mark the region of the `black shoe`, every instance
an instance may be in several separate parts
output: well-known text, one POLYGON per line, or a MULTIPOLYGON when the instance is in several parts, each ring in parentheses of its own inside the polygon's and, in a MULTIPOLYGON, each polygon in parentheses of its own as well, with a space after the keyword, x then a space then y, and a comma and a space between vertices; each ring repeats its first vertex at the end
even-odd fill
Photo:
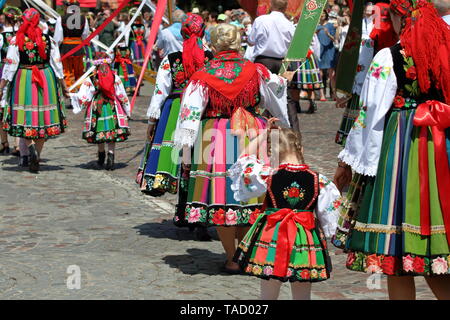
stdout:
POLYGON ((11 153, 11 155, 15 156, 20 157, 20 153, 19 148, 15 147, 14 148, 14 149, 11 153))
POLYGON ((28 147, 29 149, 30 154, 29 157, 29 168, 30 172, 34 173, 38 173, 39 171, 39 161, 36 149, 34 144, 33 144, 28 147))
POLYGON ((316 103, 312 100, 310 100, 310 106, 307 112, 309 114, 313 114, 316 110, 317 112, 317 107, 316 103))
POLYGON ((105 168, 106 170, 110 170, 113 171, 114 169, 114 153, 110 152, 108 152, 107 158, 107 162, 105 168))
POLYGON ((197 227, 196 232, 196 236, 197 240, 202 241, 211 241, 212 239, 213 238, 209 235, 206 227, 197 227))
POLYGON ((1 145, 2 145, 2 149, 0 149, 0 154, 8 154, 10 153, 10 149, 9 144, 8 142, 2 142, 1 145))
POLYGON ((97 162, 98 166, 103 167, 104 165, 105 160, 106 156, 106 155, 105 151, 101 152, 98 152, 98 160, 97 162))
POLYGON ((27 156, 21 156, 19 162, 19 166, 24 167, 28 167, 29 165, 29 157, 27 156))

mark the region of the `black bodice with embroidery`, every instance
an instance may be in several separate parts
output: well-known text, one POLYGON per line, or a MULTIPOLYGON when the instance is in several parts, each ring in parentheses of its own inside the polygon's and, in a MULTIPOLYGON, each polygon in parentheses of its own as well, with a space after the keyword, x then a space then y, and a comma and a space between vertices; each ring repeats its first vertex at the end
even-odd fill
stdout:
MULTIPOLYGON (((182 52, 175 52, 168 55, 168 58, 170 66, 172 78, 173 88, 176 89, 184 89, 187 85, 189 81, 184 75, 184 67, 182 61, 182 52)), ((205 51, 205 62, 210 60, 214 57, 211 51, 205 51)))
POLYGON ((400 44, 399 43, 390 48, 393 60, 393 67, 397 81, 397 90, 396 97, 394 101, 393 109, 408 109, 415 108, 420 104, 428 100, 436 100, 443 101, 442 93, 437 91, 433 85, 432 88, 428 94, 424 94, 420 92, 419 85, 417 78, 414 62, 411 57, 406 57, 400 44))
POLYGON ((272 208, 287 208, 301 210, 312 210, 315 208, 319 191, 319 179, 318 174, 310 170, 306 166, 292 165, 284 165, 273 175, 270 177, 268 182, 267 207, 272 208))
POLYGON ((42 59, 40 55, 36 44, 29 39, 24 41, 24 47, 22 51, 19 47, 20 63, 22 65, 29 65, 44 64, 49 63, 50 59, 51 48, 50 37, 47 35, 43 35, 46 47, 46 60, 42 59))

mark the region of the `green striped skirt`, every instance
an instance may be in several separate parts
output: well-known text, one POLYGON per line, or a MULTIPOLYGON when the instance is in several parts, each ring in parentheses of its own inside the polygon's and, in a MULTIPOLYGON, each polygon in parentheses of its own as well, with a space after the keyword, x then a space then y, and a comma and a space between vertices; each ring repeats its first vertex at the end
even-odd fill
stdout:
POLYGON ((311 57, 306 58, 306 62, 299 62, 293 63, 293 67, 296 69, 300 67, 300 69, 294 76, 292 82, 291 80, 291 85, 295 86, 299 89, 306 90, 315 90, 320 89, 324 87, 322 77, 320 73, 316 59, 314 55, 309 56, 311 57))
POLYGON ((346 140, 349 133, 355 121, 359 114, 360 110, 360 98, 358 94, 353 94, 351 99, 349 101, 343 115, 340 127, 336 135, 335 142, 340 145, 345 146, 346 140))
MULTIPOLYGON (((441 204, 438 187, 434 154, 433 138, 430 130, 428 140, 431 235, 425 236, 421 234, 420 209, 421 194, 419 179, 419 136, 420 128, 413 125, 415 109, 393 109, 387 117, 376 178, 367 180, 360 211, 354 222, 346 247, 349 252, 346 266, 351 270, 373 273, 383 273, 389 275, 441 275, 450 273, 450 251, 445 232, 441 204)), ((407 105, 416 106, 413 102, 407 99, 407 105)))
POLYGON ((176 194, 178 190, 178 185, 180 150, 174 146, 173 139, 180 109, 180 97, 181 89, 170 95, 166 100, 162 109, 160 118, 156 127, 154 137, 151 144, 147 143, 144 152, 138 172, 138 181, 142 192, 152 196, 160 196, 167 192, 169 193, 176 194))
POLYGON ((61 90, 51 66, 46 65, 43 69, 39 69, 44 83, 42 88, 32 81, 32 70, 25 68, 19 68, 14 77, 10 85, 7 98, 9 102, 5 108, 4 117, 4 130, 8 132, 11 136, 20 137, 28 139, 45 139, 55 137, 63 133, 67 125, 64 104, 64 100, 61 90))
POLYGON ((122 142, 128 139, 130 132, 127 115, 119 103, 115 104, 112 100, 103 98, 100 94, 97 94, 90 105, 86 108, 84 128, 83 130, 82 137, 84 139, 89 143, 95 144, 113 142, 122 142))
MULTIPOLYGON (((282 246, 278 247, 278 243, 286 241, 284 237, 280 238, 279 233, 280 225, 283 220, 277 222, 275 226, 269 227, 267 221, 269 216, 281 210, 271 208, 258 215, 254 223, 239 245, 234 257, 234 261, 238 263, 241 269, 245 274, 264 279, 268 279, 273 278, 284 282, 289 281, 314 282, 326 280, 330 277, 331 267, 331 261, 328 254, 326 240, 316 218, 315 221, 315 229, 308 230, 296 222, 297 230, 293 246, 289 248, 288 255, 290 257, 283 277, 274 275, 274 264, 280 262, 276 260, 277 252, 282 246)), ((314 214, 311 211, 307 212, 299 212, 296 214, 314 214)))

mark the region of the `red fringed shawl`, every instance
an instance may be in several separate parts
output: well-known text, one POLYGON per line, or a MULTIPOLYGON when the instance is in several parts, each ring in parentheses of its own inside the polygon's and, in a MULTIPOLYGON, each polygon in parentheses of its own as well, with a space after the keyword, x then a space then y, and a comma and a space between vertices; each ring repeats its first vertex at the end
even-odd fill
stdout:
POLYGON ((206 84, 208 87, 208 92, 210 107, 214 112, 230 116, 237 109, 241 107, 245 108, 256 105, 258 101, 260 78, 258 75, 258 70, 263 73, 264 78, 270 77, 269 73, 265 67, 261 65, 255 64, 243 58, 235 51, 225 51, 218 54, 201 69, 192 76, 191 81, 195 83, 206 84))

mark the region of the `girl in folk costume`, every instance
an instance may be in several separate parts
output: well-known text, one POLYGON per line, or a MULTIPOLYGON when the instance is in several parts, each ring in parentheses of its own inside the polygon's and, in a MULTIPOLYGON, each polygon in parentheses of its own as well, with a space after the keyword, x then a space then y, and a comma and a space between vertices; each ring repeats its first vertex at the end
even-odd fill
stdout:
POLYGON ((115 51, 114 67, 123 84, 128 95, 133 95, 136 89, 137 81, 134 73, 134 69, 131 60, 130 61, 131 56, 131 52, 128 46, 123 42, 118 44, 115 51))
POLYGON ((188 187, 187 205, 185 212, 187 223, 200 223, 206 226, 217 226, 217 230, 228 259, 222 270, 231 273, 237 273, 239 268, 232 260, 236 247, 235 240, 237 234, 239 242, 246 232, 251 212, 262 205, 262 200, 255 198, 243 203, 232 199, 231 180, 227 175, 227 170, 237 159, 242 149, 239 141, 245 142, 249 134, 254 134, 260 129, 265 128, 265 120, 261 115, 263 111, 257 106, 260 104, 281 120, 284 126, 289 126, 286 104, 286 79, 270 73, 264 66, 250 62, 240 56, 240 33, 236 26, 221 24, 212 30, 211 36, 213 49, 217 52, 214 58, 192 76, 190 83, 184 93, 180 114, 175 135, 175 146, 184 147, 182 164, 185 170, 189 170, 191 153, 193 158, 188 187), (242 131, 246 132, 239 139, 237 135, 242 131))
POLYGON ((23 23, 12 40, 7 53, 6 63, 0 84, 1 95, 6 84, 11 83, 8 89, 3 125, 3 129, 13 136, 24 138, 30 152, 30 172, 39 172, 39 160, 45 141, 49 138, 55 137, 63 133, 67 125, 64 104, 64 99, 61 92, 62 87, 65 96, 69 95, 65 84, 59 50, 54 41, 48 36, 42 34, 42 30, 38 27, 40 14, 32 8, 24 11, 23 23))
MULTIPOLYGON (((434 6, 426 1, 392 0, 390 4, 390 13, 395 30, 400 34, 400 43, 382 50, 375 56, 363 86, 361 97, 362 109, 347 139, 346 147, 339 156, 341 162, 334 178, 340 188, 348 184, 354 169, 358 174, 359 184, 363 183, 362 189, 354 188, 361 200, 359 204, 342 212, 343 218, 349 224, 340 226, 341 232, 350 232, 344 248, 349 252, 346 267, 356 271, 387 274, 390 299, 415 299, 414 276, 424 276, 437 299, 450 299, 450 206, 448 194, 450 179, 448 137, 450 119, 450 27, 439 16, 434 6)), ((339 245, 342 239, 338 238, 334 241, 339 245)))
MULTIPOLYGON (((8 48, 12 39, 15 35, 18 28, 17 26, 18 22, 22 16, 22 11, 18 8, 10 6, 6 6, 3 10, 3 14, 5 15, 5 24, 1 33, 0 34, 0 78, 2 73, 5 63, 8 48)), ((1 145, 0 154, 8 154, 10 151, 7 132, 3 130, 2 117, 3 119, 3 109, 4 108, 0 107, 0 131, 1 145)), ((12 154, 17 155, 19 152, 18 147, 14 147, 12 154)))
MULTIPOLYGON (((352 90, 352 95, 337 102, 337 108, 345 108, 339 129, 336 135, 335 142, 340 145, 344 146, 348 135, 360 111, 360 96, 362 87, 374 55, 376 53, 382 49, 392 46, 398 41, 398 36, 393 29, 392 23, 390 18, 389 9, 389 5, 385 3, 377 3, 375 6, 377 15, 373 20, 378 22, 373 24, 373 28, 368 28, 367 24, 363 24, 362 38, 355 79, 352 90)), ((350 50, 351 44, 346 43, 345 49, 350 50)), ((348 37, 353 37, 354 33, 350 33, 348 37)), ((370 8, 370 4, 367 6, 370 8)))
MULTIPOLYGON (((290 96, 296 97, 300 95, 300 91, 306 91, 307 93, 306 98, 310 101, 310 106, 306 113, 313 113, 317 110, 317 106, 315 102, 315 90, 320 90, 324 88, 323 82, 318 64, 318 59, 316 58, 320 56, 320 44, 315 33, 305 61, 292 63, 293 69, 297 70, 290 85, 290 89, 288 90, 294 91, 290 96)), ((299 102, 296 98, 296 101, 290 101, 290 103, 297 103, 297 110, 300 110, 299 102)))
POLYGON ((77 94, 71 96, 72 104, 74 107, 74 113, 78 113, 84 108, 86 109, 84 126, 83 131, 83 138, 89 143, 98 144, 98 159, 97 163, 99 167, 103 167, 106 158, 105 143, 108 147, 107 162, 105 168, 107 170, 114 170, 114 159, 115 143, 127 140, 130 133, 128 122, 128 118, 130 115, 130 104, 124 87, 119 77, 112 71, 110 67, 112 60, 105 52, 97 52, 94 63, 96 69, 91 77, 86 80, 80 88, 77 94))
POLYGON ((231 177, 235 200, 242 201, 265 194, 265 200, 263 208, 252 213, 249 220, 253 225, 240 244, 233 259, 245 274, 261 278, 261 299, 277 300, 282 282, 290 281, 293 299, 310 299, 312 282, 324 281, 330 277, 331 263, 327 249, 326 237, 333 237, 337 224, 341 196, 335 185, 325 177, 311 170, 304 162, 300 133, 291 129, 273 130, 271 124, 268 129, 250 143, 248 154, 242 155, 229 171, 231 177), (269 143, 272 163, 281 163, 271 168, 256 156, 258 147, 265 143, 269 143))
POLYGON ((175 194, 178 190, 179 156, 180 149, 174 149, 173 136, 179 115, 181 95, 193 73, 204 66, 205 62, 212 58, 212 52, 203 52, 202 40, 205 28, 203 20, 199 15, 191 14, 183 21, 181 32, 184 39, 183 52, 175 52, 164 58, 157 74, 155 90, 147 114, 149 118, 148 135, 148 141, 139 171, 137 180, 143 192, 157 197, 167 192, 175 194))
MULTIPOLYGON (((131 50, 132 54, 133 61, 140 66, 143 66, 145 54, 146 46, 146 42, 145 37, 146 29, 143 23, 142 18, 141 12, 133 24, 132 23, 129 38, 129 46, 131 50)), ((129 13, 131 18, 137 12, 137 8, 132 8, 129 13)), ((151 70, 150 61, 147 69, 151 70)))

